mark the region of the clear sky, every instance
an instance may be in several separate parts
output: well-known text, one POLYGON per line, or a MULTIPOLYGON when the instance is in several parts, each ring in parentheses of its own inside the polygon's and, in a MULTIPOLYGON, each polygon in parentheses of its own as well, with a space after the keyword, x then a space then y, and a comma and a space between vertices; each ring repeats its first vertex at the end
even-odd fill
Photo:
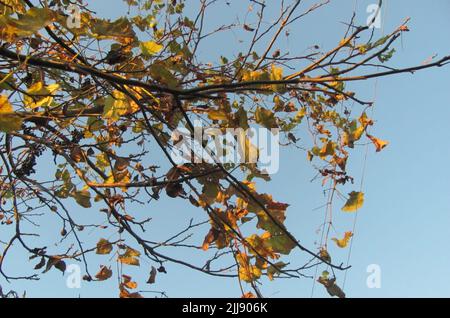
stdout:
MULTIPOLYGON (((360 148, 354 152, 350 165, 357 187, 364 176, 363 190, 366 194, 365 204, 358 214, 350 265, 344 290, 349 297, 450 297, 450 252, 447 245, 450 240, 450 128, 450 67, 426 70, 413 75, 405 74, 356 84, 352 86, 360 95, 376 101, 373 117, 376 121, 374 132, 377 136, 390 142, 389 146, 379 154, 369 147, 365 174, 362 170, 365 148, 360 148), (367 268, 372 263, 381 267, 381 288, 368 288, 366 284, 367 268)), ((396 46, 397 52, 391 63, 396 66, 418 65, 434 54, 450 55, 450 0, 417 1, 397 0, 386 0, 381 22, 385 32, 390 32, 406 18, 411 17, 410 32, 404 34, 396 46)), ((305 160, 304 153, 294 149, 283 149, 280 160, 280 169, 271 182, 261 186, 261 190, 272 193, 277 200, 291 204, 288 210, 287 225, 291 232, 306 246, 312 247, 320 237, 316 232, 323 219, 324 209, 316 209, 325 203, 320 181, 310 182, 315 172, 305 160)), ((324 48, 332 48, 342 38, 345 27, 341 22, 348 22, 356 4, 357 24, 364 24, 367 18, 366 7, 378 1, 332 0, 330 4, 291 26, 289 40, 282 39, 278 44, 281 50, 301 53, 308 47, 317 44, 324 48)), ((158 274, 156 285, 140 286, 140 290, 164 290, 169 297, 235 297, 240 295, 237 280, 210 277, 175 265, 167 264, 168 275, 158 274)), ((8 284, 0 276, 0 283, 5 289, 26 290, 29 297, 93 297, 116 297, 118 293, 116 279, 100 283, 82 283, 82 289, 68 289, 60 272, 53 270, 36 282, 21 281, 8 284)), ((180 230, 192 216, 197 220, 204 220, 203 212, 185 206, 182 200, 164 200, 147 207, 140 207, 144 212, 147 208, 154 219, 149 231, 157 236, 180 230)), ((311 297, 313 280, 305 278, 297 280, 282 279, 271 282, 263 280, 262 293, 268 297, 311 297)), ((200 55, 206 60, 216 61, 220 55, 233 55, 245 46, 248 35, 231 32, 212 41, 200 48, 200 55)), ((220 0, 207 16, 207 27, 211 29, 245 15, 250 1, 230 0, 231 5, 226 5, 224 0, 220 0)), ((121 0, 88 1, 93 9, 103 16, 116 17, 127 14, 121 0)), ((353 228, 354 215, 340 213, 341 202, 337 201, 335 208, 337 236, 353 228)), ((6 263, 14 270, 30 270, 30 264, 24 255, 17 253, 6 263)), ((142 269, 127 269, 127 273, 144 282, 151 264, 144 261, 142 269)), ((333 250, 333 258, 346 263, 348 249, 340 251, 333 250)), ((202 255, 173 251, 175 255, 201 261, 202 255)), ((326 290, 316 284, 313 296, 327 297, 326 290)), ((300 263, 306 257, 296 251, 290 258, 300 263)), ((266 0, 275 9, 268 14, 275 17, 278 1, 266 0)), ((188 0, 188 12, 197 6, 197 0, 188 0)), ((206 232, 191 240, 200 242, 206 232)), ((342 285, 344 276, 341 272, 337 282, 342 285)), ((305 1, 303 9, 308 8, 312 1, 305 1)), ((349 187, 341 190, 345 193, 356 188, 349 187)), ((97 211, 78 211, 87 215, 97 211)), ((99 257, 93 256, 93 264, 97 263, 99 257)), ((55 225, 55 234, 59 233, 59 225, 55 225)), ((375 30, 379 37, 384 30, 375 30)), ((102 261, 114 265, 114 260, 102 261)))

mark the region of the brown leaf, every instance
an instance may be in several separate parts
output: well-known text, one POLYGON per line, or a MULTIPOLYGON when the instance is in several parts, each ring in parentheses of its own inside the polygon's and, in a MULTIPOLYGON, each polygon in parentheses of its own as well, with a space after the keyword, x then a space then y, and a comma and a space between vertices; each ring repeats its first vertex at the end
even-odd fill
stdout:
POLYGON ((64 275, 64 273, 66 269, 66 265, 64 261, 62 260, 57 261, 54 265, 54 267, 61 271, 64 275))
POLYGON ((112 275, 112 270, 109 268, 105 266, 101 266, 100 270, 95 276, 96 279, 100 281, 103 281, 109 279, 112 275))
POLYGON ((36 270, 42 268, 45 264, 45 259, 43 256, 40 261, 34 268, 36 270))
POLYGON ((244 23, 243 28, 247 31, 251 32, 255 31, 255 29, 250 27, 249 25, 245 24, 244 23))
POLYGON ((212 227, 206 236, 203 243, 202 248, 205 251, 209 249, 210 244, 214 242, 217 238, 219 233, 218 233, 217 229, 213 228, 212 227))
POLYGON ((101 238, 98 242, 96 248, 96 254, 105 255, 105 254, 109 254, 112 250, 112 244, 107 240, 103 238, 101 238))
POLYGON ((156 275, 157 275, 157 271, 155 267, 153 265, 152 267, 149 278, 147 282, 148 284, 152 284, 155 283, 156 275))
POLYGON ((134 289, 138 286, 136 282, 132 281, 132 277, 128 275, 122 275, 123 280, 122 285, 130 289, 134 289))

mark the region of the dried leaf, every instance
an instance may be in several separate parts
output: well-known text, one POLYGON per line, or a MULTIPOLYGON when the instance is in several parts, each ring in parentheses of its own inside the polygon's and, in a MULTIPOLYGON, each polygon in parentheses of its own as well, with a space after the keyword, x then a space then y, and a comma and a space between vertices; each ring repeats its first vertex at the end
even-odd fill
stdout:
POLYGON ((112 271, 109 267, 103 266, 101 266, 100 270, 95 276, 96 279, 100 281, 103 281, 109 279, 112 275, 112 271))
POLYGON ((153 265, 152 268, 150 272, 150 275, 147 281, 148 284, 152 284, 155 283, 156 275, 157 275, 157 271, 155 267, 153 265))
POLYGON ((102 255, 108 254, 112 251, 113 247, 111 243, 107 240, 103 238, 101 238, 98 242, 96 246, 96 253, 102 255))

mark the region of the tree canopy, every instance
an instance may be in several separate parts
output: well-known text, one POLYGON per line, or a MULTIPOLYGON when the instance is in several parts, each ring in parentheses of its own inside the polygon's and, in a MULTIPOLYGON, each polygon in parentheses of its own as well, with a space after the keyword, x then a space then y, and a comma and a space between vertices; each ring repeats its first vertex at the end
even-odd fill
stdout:
MULTIPOLYGON (((258 190, 259 183, 271 182, 268 172, 255 160, 225 162, 204 141, 198 146, 210 154, 210 160, 176 161, 172 153, 182 138, 194 138, 198 121, 205 130, 225 133, 229 129, 263 128, 275 131, 282 147, 296 147, 303 153, 298 159, 311 163, 328 194, 328 205, 337 196, 345 197, 342 213, 354 213, 364 205, 364 195, 357 187, 347 195, 338 191, 341 186, 354 182, 346 167, 358 145, 371 143, 376 152, 382 151, 389 143, 377 137, 373 119, 367 114, 373 103, 362 99, 351 87, 353 83, 443 66, 450 62, 450 56, 417 66, 398 68, 389 64, 399 37, 409 31, 407 19, 381 38, 376 38, 370 25, 357 26, 352 18, 341 40, 330 48, 309 47, 302 56, 276 49, 280 38, 289 36, 288 28, 327 5, 327 0, 305 8, 300 0, 274 2, 248 1, 256 18, 250 23, 225 23, 216 30, 204 30, 209 8, 217 1, 199 0, 195 14, 186 13, 189 0, 125 0, 130 12, 117 19, 107 19, 98 15, 80 0, 31 1, 27 0, 0 0, 0 37, 0 214, 1 226, 0 273, 7 280, 26 279, 33 280, 51 270, 65 271, 68 260, 82 263, 84 281, 101 281, 119 276, 119 297, 140 297, 136 285, 154 284, 159 275, 166 274, 165 264, 174 263, 212 276, 229 277, 240 284, 243 297, 262 297, 258 282, 263 278, 302 278, 305 270, 314 267, 326 268, 318 279, 331 296, 346 297, 335 281, 338 275, 350 267, 333 257, 332 248, 347 248, 353 234, 345 228, 343 237, 329 237, 333 221, 332 214, 323 226, 325 237, 319 248, 305 246, 285 224, 290 205, 258 190), (203 220, 178 225, 184 228, 178 233, 168 233, 164 240, 153 240, 151 226, 153 203, 159 200, 176 200, 180 207, 191 205, 203 212, 203 220), (204 42, 230 29, 249 33, 248 50, 213 61, 206 60, 199 52, 204 42), (25 250, 31 260, 30 272, 18 274, 6 265, 12 249, 25 250), (191 257, 180 259, 170 255, 173 248, 205 252, 209 258, 204 264, 191 257), (150 275, 147 282, 136 282, 127 272, 128 266, 138 266, 150 275), (279 18, 267 24, 264 15, 268 6, 279 6, 279 18), (44 223, 56 219, 60 225, 60 237, 50 234, 44 223), (308 256, 309 261, 302 263, 290 256, 295 249, 308 256), (46 247, 37 238, 50 236, 55 244, 46 247), (204 239, 193 244, 190 233, 200 234, 204 239), (103 263, 92 263, 93 254, 102 255, 103 263), (76 209, 90 209, 89 216, 80 216, 76 209), (96 236, 96 244, 88 244, 87 234, 96 236), (296 133, 302 129, 309 140, 299 139, 296 133)), ((246 158, 252 154, 259 158, 261 150, 246 134, 234 138, 246 158)))

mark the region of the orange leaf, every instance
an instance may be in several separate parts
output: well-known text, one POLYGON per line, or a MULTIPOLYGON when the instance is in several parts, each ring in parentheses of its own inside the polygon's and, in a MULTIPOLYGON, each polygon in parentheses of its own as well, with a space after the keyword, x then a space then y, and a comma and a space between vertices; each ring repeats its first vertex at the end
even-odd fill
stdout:
POLYGON ((112 275, 112 270, 109 268, 105 266, 101 266, 101 267, 100 271, 94 276, 100 281, 103 281, 109 279, 112 275))
POLYGON ((389 142, 385 141, 382 140, 368 134, 367 136, 372 142, 375 146, 376 148, 376 152, 379 152, 389 144, 389 142))

